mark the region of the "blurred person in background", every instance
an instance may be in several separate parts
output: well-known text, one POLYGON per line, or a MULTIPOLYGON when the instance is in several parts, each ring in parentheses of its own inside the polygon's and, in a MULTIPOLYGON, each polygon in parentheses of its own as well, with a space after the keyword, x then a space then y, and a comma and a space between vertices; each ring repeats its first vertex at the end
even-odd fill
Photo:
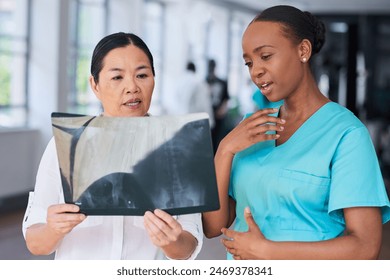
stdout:
POLYGON ((212 136, 214 151, 216 151, 219 143, 222 138, 227 134, 226 127, 226 119, 228 111, 228 103, 229 97, 228 88, 228 84, 226 80, 224 80, 217 76, 216 71, 217 64, 213 58, 208 61, 208 70, 206 80, 209 86, 210 90, 215 124, 212 130, 212 136))
POLYGON ((206 112, 209 116, 210 129, 213 129, 214 125, 214 115, 211 101, 211 97, 210 90, 207 84, 201 77, 197 75, 196 70, 195 64, 191 61, 189 61, 186 66, 186 70, 183 76, 179 80, 176 87, 173 98, 171 98, 170 113, 175 114, 188 114, 193 113, 206 112))

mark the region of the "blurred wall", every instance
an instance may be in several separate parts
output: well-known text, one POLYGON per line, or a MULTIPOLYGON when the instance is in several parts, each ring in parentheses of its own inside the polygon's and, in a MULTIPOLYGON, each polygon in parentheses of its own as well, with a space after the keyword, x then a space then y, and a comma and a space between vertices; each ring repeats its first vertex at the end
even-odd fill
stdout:
POLYGON ((22 195, 34 188, 36 171, 40 156, 37 149, 40 139, 40 132, 37 130, 16 130, 12 130, 0 131, 0 208, 2 205, 1 198, 8 197, 15 195, 22 195))

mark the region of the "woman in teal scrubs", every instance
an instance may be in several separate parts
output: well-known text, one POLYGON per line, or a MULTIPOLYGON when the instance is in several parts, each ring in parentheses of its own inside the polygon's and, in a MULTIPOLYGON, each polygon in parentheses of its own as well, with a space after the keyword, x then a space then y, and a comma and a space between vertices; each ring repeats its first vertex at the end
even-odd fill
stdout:
POLYGON ((390 205, 374 148, 369 133, 363 123, 348 110, 326 98, 319 90, 308 63, 311 57, 319 52, 325 40, 324 24, 310 14, 289 6, 276 6, 263 11, 248 26, 243 36, 242 43, 245 63, 253 81, 270 102, 284 101, 275 108, 261 110, 247 117, 230 133, 221 142, 215 157, 216 169, 221 209, 203 214, 204 233, 209 238, 224 234, 222 241, 228 252, 228 258, 241 259, 376 259, 379 254, 382 236, 382 224, 390 220, 390 205), (233 229, 228 229, 235 221, 233 229))

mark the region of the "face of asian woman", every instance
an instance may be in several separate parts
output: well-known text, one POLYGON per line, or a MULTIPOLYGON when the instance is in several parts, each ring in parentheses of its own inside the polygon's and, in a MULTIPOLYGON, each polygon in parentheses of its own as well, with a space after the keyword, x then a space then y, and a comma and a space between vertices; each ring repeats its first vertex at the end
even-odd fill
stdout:
POLYGON ((103 61, 103 66, 99 74, 99 80, 97 84, 91 75, 90 80, 90 84, 95 94, 102 104, 105 116, 127 117, 134 116, 144 116, 148 112, 150 105, 155 82, 150 62, 146 54, 139 48, 133 45, 129 45, 125 47, 116 48, 107 53, 103 61))

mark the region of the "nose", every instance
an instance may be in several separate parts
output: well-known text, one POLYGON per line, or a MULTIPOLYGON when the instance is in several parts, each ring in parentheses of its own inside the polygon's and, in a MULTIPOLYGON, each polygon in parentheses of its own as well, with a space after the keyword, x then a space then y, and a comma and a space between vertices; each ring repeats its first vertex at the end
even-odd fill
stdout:
POLYGON ((251 75, 252 80, 256 83, 257 80, 261 78, 264 74, 265 73, 265 69, 263 64, 259 62, 254 62, 252 67, 250 75, 251 75))
POLYGON ((138 93, 139 91, 140 90, 135 77, 128 77, 126 80, 126 93, 138 93))

